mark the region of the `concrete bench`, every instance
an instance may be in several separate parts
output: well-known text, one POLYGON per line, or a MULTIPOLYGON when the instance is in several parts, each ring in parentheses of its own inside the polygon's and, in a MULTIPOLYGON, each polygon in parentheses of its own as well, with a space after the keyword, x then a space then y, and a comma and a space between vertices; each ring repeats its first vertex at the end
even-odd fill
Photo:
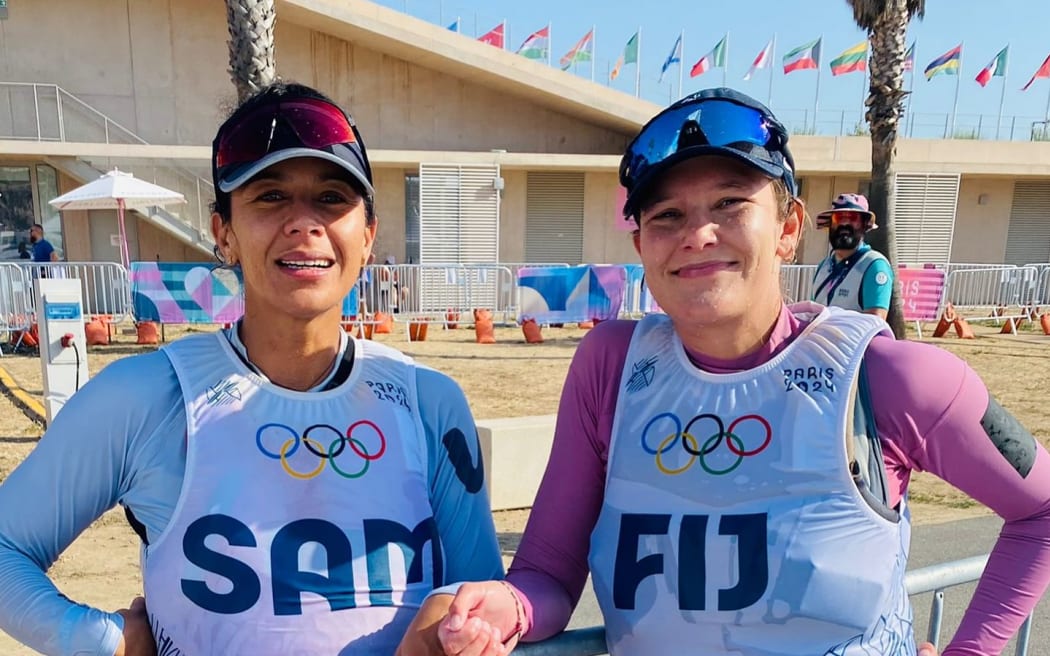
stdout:
POLYGON ((486 472, 486 481, 492 510, 502 510, 531 507, 546 467, 552 446, 556 415, 546 415, 483 420, 476 422, 486 472))

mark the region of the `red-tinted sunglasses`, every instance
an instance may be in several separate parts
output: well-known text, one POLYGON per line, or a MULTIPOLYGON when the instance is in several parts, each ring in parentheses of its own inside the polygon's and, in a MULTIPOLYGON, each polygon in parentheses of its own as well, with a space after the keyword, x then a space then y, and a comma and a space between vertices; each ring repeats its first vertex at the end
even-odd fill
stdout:
POLYGON ((340 144, 358 144, 356 129, 344 113, 337 107, 322 100, 311 98, 297 98, 262 107, 244 117, 219 138, 216 150, 215 163, 216 168, 255 162, 273 150, 290 146, 292 144, 275 142, 285 141, 291 136, 298 140, 298 145, 318 149, 340 144), (291 135, 286 135, 283 130, 291 130, 291 135))
POLYGON ((866 213, 852 210, 841 210, 824 212, 817 216, 817 228, 833 228, 843 224, 854 225, 858 224, 863 228, 869 228, 873 222, 870 215, 866 213))

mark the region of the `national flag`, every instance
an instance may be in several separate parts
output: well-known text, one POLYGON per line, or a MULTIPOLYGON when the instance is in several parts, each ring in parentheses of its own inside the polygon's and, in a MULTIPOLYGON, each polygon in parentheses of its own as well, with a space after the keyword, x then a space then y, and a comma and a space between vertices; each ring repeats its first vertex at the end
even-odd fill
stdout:
POLYGON ((505 23, 500 23, 499 25, 477 39, 479 41, 501 49, 505 47, 504 35, 505 35, 505 23))
POLYGON ((633 63, 637 64, 638 58, 639 34, 636 32, 628 41, 623 52, 616 62, 610 74, 610 80, 615 80, 618 76, 623 66, 633 63))
POLYGON ((518 54, 530 59, 547 59, 549 48, 549 35, 550 27, 549 25, 531 34, 526 38, 517 51, 518 54))
POLYGON ((938 74, 953 75, 958 75, 960 65, 962 44, 954 48, 935 59, 926 67, 924 73, 928 81, 938 74))
POLYGON ((1050 55, 1044 61, 1038 70, 1034 73, 1032 77, 1028 82, 1021 90, 1026 91, 1037 78, 1050 78, 1050 55))
POLYGON ((830 66, 833 76, 837 76, 843 74, 858 71, 865 71, 867 67, 868 47, 868 41, 866 40, 844 51, 830 62, 830 66))
POLYGON ((584 35, 568 53, 561 57, 560 64, 562 69, 566 70, 576 63, 591 60, 593 55, 593 29, 584 35))
POLYGON ((681 64, 682 54, 682 36, 680 33, 671 51, 661 68, 661 72, 657 83, 662 83, 663 78, 668 69, 675 63, 681 64))
POLYGON ((915 56, 914 54, 915 44, 914 41, 905 54, 903 65, 903 69, 905 72, 909 71, 913 71, 914 65, 915 56))
POLYGON ((447 29, 459 33, 460 31, 460 19, 458 16, 455 21, 448 25, 447 29))
POLYGON ((975 79, 982 87, 986 86, 993 76, 1003 77, 1006 73, 1008 52, 1008 46, 1002 49, 988 65, 979 72, 975 79))
POLYGON ((695 63, 690 72, 690 77, 696 77, 706 72, 712 68, 720 67, 724 68, 726 65, 727 36, 721 39, 714 47, 713 49, 702 57, 695 63))
POLYGON ((771 39, 762 51, 757 55, 750 68, 743 78, 747 82, 757 70, 768 67, 772 54, 773 42, 771 39))
POLYGON ((822 37, 798 47, 784 55, 783 60, 783 66, 785 74, 798 70, 813 69, 817 69, 819 66, 822 37))

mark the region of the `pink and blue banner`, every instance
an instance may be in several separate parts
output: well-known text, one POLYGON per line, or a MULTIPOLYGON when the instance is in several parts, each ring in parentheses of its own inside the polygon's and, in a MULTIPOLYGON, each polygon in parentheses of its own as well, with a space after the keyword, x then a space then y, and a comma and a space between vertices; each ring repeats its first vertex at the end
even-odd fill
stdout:
POLYGON ((519 270, 518 275, 519 299, 518 322, 533 318, 538 324, 567 323, 618 318, 623 305, 627 274, 625 267, 614 265, 583 265, 574 267, 526 267, 519 270))
POLYGON ((945 284, 945 272, 939 269, 927 268, 918 269, 907 267, 898 268, 897 275, 901 293, 902 309, 902 314, 905 321, 936 321, 939 317, 940 304, 945 284))
MULTIPOLYGON (((156 262, 132 262, 130 270, 130 280, 135 321, 152 321, 167 324, 213 323, 231 323, 237 321, 245 311, 240 272, 201 263, 156 262)), ((343 315, 350 316, 356 314, 358 290, 356 285, 343 302, 343 315)))

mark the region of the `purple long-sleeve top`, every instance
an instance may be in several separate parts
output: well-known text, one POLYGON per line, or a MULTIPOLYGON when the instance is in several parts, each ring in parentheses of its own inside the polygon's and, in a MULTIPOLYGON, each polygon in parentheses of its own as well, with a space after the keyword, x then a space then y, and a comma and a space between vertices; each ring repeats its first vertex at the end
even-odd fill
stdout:
MULTIPOLYGON (((989 403, 989 392, 975 372, 961 359, 932 345, 877 336, 864 353, 870 396, 883 450, 891 506, 905 495, 912 471, 926 471, 940 477, 996 512, 1006 521, 960 627, 942 656, 983 656, 998 653, 1034 607, 1050 582, 1050 456, 1037 444, 1034 464, 1025 477, 1001 454, 980 423, 989 403)), ((571 364, 561 398, 551 456, 520 546, 507 577, 523 595, 526 608, 528 641, 542 640, 564 629, 582 593, 588 574, 589 539, 602 507, 608 453, 622 371, 635 321, 613 321, 600 324, 582 341, 571 364)), ((785 307, 765 346, 735 361, 715 360, 690 351, 694 365, 717 374, 751 369, 771 359, 797 337, 805 326, 785 307)))

